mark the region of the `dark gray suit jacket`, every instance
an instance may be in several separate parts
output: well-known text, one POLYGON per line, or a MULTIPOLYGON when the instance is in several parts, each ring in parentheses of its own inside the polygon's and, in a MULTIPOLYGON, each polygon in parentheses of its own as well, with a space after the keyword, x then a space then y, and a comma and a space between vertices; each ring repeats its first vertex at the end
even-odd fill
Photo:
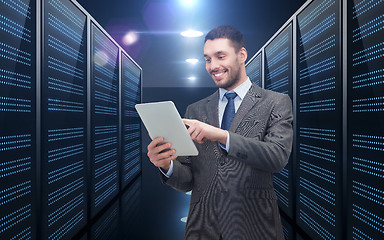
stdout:
MULTIPOLYGON (((243 100, 233 120, 229 130, 230 140, 230 148, 228 153, 220 147, 217 142, 206 141, 202 144, 196 144, 200 154, 195 157, 178 157, 174 162, 173 175, 168 179, 161 175, 164 183, 180 191, 186 192, 192 190, 189 214, 185 234, 185 239, 248 239, 252 240, 261 239, 284 239, 277 204, 277 198, 273 188, 273 172, 279 172, 287 163, 291 152, 293 135, 292 126, 293 117, 291 99, 286 95, 262 89, 253 83, 250 89, 243 100)), ((218 109, 218 90, 214 94, 187 107, 185 118, 196 119, 219 128, 218 109)))

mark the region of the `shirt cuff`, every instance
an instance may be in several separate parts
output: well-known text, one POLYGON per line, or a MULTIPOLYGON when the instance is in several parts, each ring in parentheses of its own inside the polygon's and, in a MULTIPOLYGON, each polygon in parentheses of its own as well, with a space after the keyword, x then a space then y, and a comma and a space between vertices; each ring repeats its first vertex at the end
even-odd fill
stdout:
POLYGON ((228 152, 229 152, 229 145, 230 145, 229 141, 230 135, 229 137, 229 133, 230 132, 226 131, 227 135, 227 139, 225 147, 223 144, 219 143, 220 146, 228 152))
POLYGON ((165 173, 159 166, 159 170, 160 170, 162 174, 168 178, 170 178, 173 172, 173 160, 172 162, 171 160, 170 167, 167 173, 165 173))

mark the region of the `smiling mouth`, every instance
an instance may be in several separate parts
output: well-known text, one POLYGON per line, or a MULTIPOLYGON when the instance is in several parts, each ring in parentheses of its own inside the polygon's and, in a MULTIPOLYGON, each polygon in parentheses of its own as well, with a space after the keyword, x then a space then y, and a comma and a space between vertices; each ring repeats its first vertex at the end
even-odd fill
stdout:
POLYGON ((219 77, 223 75, 225 73, 223 72, 219 73, 213 74, 215 77, 219 77))
POLYGON ((222 70, 224 71, 216 72, 212 72, 212 74, 215 78, 219 78, 223 76, 227 71, 228 70, 222 70))

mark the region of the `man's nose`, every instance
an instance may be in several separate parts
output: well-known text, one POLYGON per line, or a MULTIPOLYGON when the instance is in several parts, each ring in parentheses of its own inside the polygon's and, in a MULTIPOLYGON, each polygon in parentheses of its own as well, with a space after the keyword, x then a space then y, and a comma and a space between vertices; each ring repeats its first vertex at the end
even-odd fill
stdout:
POLYGON ((219 69, 219 65, 218 61, 212 60, 211 61, 210 67, 211 69, 209 70, 214 71, 220 70, 219 69))

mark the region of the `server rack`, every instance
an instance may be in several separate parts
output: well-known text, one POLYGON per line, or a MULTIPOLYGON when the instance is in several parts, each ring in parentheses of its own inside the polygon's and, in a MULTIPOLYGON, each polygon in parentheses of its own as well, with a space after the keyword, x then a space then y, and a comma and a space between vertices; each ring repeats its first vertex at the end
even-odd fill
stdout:
MULTIPOLYGON (((264 73, 265 77, 264 84, 265 89, 267 89, 287 94, 288 94, 292 100, 292 59, 293 61, 292 52, 292 22, 289 22, 281 31, 266 44, 264 51, 265 55, 264 66, 264 73)), ((274 174, 274 187, 279 200, 279 207, 288 215, 292 218, 293 216, 293 183, 292 172, 293 160, 291 156, 287 165, 280 173, 274 174)))
POLYGON ((348 176, 347 180, 348 192, 348 204, 347 217, 348 221, 347 238, 352 239, 381 239, 384 235, 384 227, 383 223, 384 217, 384 188, 382 183, 384 176, 384 127, 383 123, 384 113, 384 27, 384 1, 369 1, 363 0, 357 1, 349 0, 347 4, 347 60, 347 110, 348 117, 347 144, 347 164, 348 176))
POLYGON ((252 58, 246 65, 246 72, 251 81, 255 83, 259 86, 261 87, 262 85, 262 52, 258 52, 260 53, 255 54, 252 58))
POLYGON ((15 238, 32 238, 36 233, 35 223, 37 204, 35 197, 37 193, 37 155, 36 148, 37 144, 36 117, 37 110, 36 101, 36 60, 37 56, 36 45, 36 1, 24 1, 19 3, 8 1, 0 1, 0 115, 1 123, 0 130, 0 204, 1 220, 0 239, 15 238))
POLYGON ((43 18, 42 29, 42 71, 41 94, 41 173, 42 207, 42 239, 50 239, 71 238, 87 223, 87 187, 86 182, 87 138, 87 16, 80 7, 70 1, 44 0, 42 7, 43 18))
MULTIPOLYGON (((115 91, 109 92, 98 91, 93 85, 95 81, 91 67, 94 57, 91 53, 91 42, 96 39, 91 34, 91 26, 98 29, 106 39, 114 43, 116 56, 124 55, 130 61, 130 70, 135 77, 134 81, 139 87, 131 89, 137 103, 141 101, 141 90, 142 70, 121 47, 117 45, 95 20, 75 0, 41 0, 33 1, 0 1, 0 118, 2 123, 0 129, 0 209, 1 214, 0 239, 68 239, 78 235, 80 230, 89 227, 98 213, 123 189, 118 187, 121 177, 120 172, 124 162, 119 152, 113 163, 116 167, 110 172, 94 168, 95 155, 91 154, 92 141, 91 135, 97 127, 91 128, 91 124, 100 119, 91 114, 91 107, 96 111, 113 114, 114 127, 98 128, 97 133, 104 134, 113 133, 116 140, 115 148, 121 148, 121 92, 127 78, 120 76, 121 69, 119 57, 117 59, 113 78, 115 91), (109 183, 117 190, 98 195, 95 189, 102 191, 109 183), (89 181, 92 169, 99 172, 100 181, 89 181), (90 203, 95 203, 97 196, 100 200, 99 208, 92 208, 90 203), (109 103, 114 104, 114 110, 109 109, 109 103), (98 104, 97 108, 90 103, 98 104)), ((129 169, 131 175, 125 179, 124 183, 127 187, 141 171, 141 154, 125 162, 134 161, 134 168, 129 169)), ((134 146, 141 148, 141 137, 135 140, 134 146)), ((128 149, 124 154, 128 154, 134 149, 128 149)), ((131 132, 140 131, 136 126, 131 132)), ((129 145, 130 138, 123 143, 129 145)), ((125 122, 132 120, 127 116, 125 122)), ((86 233, 83 238, 88 238, 86 233)))
POLYGON ((116 196, 119 190, 119 170, 118 166, 119 152, 119 64, 119 48, 108 36, 95 25, 91 23, 91 34, 92 38, 91 45, 91 77, 93 81, 91 85, 91 168, 92 175, 91 182, 91 217, 95 216, 112 198, 116 196))

